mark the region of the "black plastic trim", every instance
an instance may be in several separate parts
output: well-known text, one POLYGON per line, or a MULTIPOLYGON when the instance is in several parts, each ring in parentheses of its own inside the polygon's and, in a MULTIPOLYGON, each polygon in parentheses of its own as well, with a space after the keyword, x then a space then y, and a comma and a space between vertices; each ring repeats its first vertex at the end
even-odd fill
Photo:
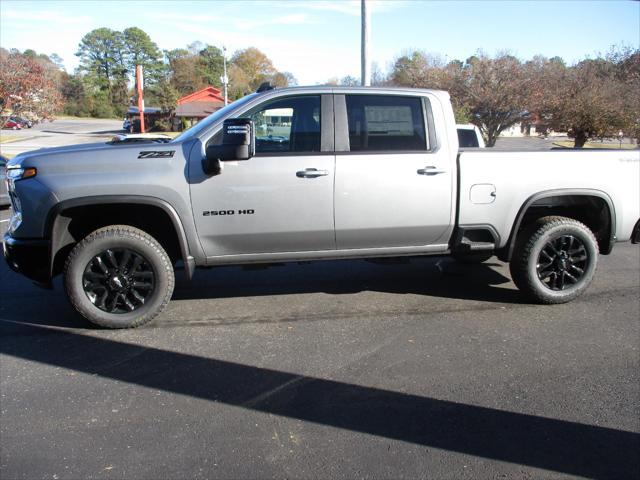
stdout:
POLYGON ((350 150, 350 144, 348 130, 348 121, 346 105, 346 98, 344 94, 335 94, 334 99, 335 127, 335 149, 336 153, 348 153, 350 150))
POLYGON ((428 97, 422 97, 423 104, 423 108, 426 119, 425 124, 427 129, 428 141, 428 152, 434 152, 438 150, 440 145, 438 139, 437 130, 435 126, 435 122, 433 117, 433 113, 430 100, 428 97))
POLYGON ((533 203, 544 198, 576 195, 597 197, 603 199, 606 203, 609 210, 610 218, 610 241, 607 249, 600 252, 605 255, 611 253, 614 244, 616 240, 615 231, 616 233, 616 218, 614 205, 612 200, 606 193, 599 190, 585 189, 557 189, 539 192, 529 197, 520 208, 510 234, 507 244, 499 256, 501 260, 508 262, 511 260, 515 246, 517 234, 523 219, 526 212, 533 203))
POLYGON ((51 240, 51 246, 49 262, 50 275, 53 270, 54 255, 52 254, 58 246, 58 238, 54 238, 54 233, 57 237, 59 229, 54 232, 54 228, 56 224, 61 212, 67 209, 77 207, 96 205, 121 204, 126 203, 148 205, 158 207, 168 214, 176 231, 187 278, 192 279, 195 268, 195 260, 190 254, 186 233, 181 220, 175 209, 167 202, 161 199, 154 197, 135 195, 101 195, 95 196, 85 197, 63 201, 52 207, 48 214, 45 231, 49 233, 51 240))
POLYGON ((321 112, 320 116, 321 126, 321 152, 333 154, 335 142, 334 129, 334 102, 332 94, 321 94, 321 112))
POLYGON ((3 255, 8 266, 12 270, 23 275, 44 287, 48 287, 51 282, 51 276, 48 268, 48 260, 50 253, 50 241, 43 239, 17 239, 13 237, 8 233, 5 233, 3 240, 3 255))

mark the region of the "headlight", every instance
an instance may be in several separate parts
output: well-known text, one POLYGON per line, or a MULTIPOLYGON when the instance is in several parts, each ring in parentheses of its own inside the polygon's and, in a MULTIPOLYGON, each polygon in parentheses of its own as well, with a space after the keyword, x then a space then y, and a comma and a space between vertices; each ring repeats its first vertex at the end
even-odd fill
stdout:
POLYGON ((33 167, 21 168, 23 167, 8 167, 6 175, 9 181, 16 181, 29 178, 35 177, 37 173, 37 169, 33 167))

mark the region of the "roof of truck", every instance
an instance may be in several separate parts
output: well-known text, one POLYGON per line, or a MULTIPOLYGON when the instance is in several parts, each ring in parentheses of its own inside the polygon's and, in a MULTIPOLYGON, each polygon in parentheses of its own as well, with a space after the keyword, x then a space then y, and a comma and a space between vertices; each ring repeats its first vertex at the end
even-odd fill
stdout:
POLYGON ((431 89, 423 89, 404 87, 374 86, 347 86, 325 85, 317 85, 315 86, 298 86, 278 88, 278 87, 260 92, 261 94, 265 94, 276 91, 279 92, 285 92, 289 91, 298 93, 303 91, 306 92, 322 92, 345 93, 411 93, 415 94, 426 93, 430 93, 438 96, 443 95, 449 96, 448 92, 443 90, 431 89))

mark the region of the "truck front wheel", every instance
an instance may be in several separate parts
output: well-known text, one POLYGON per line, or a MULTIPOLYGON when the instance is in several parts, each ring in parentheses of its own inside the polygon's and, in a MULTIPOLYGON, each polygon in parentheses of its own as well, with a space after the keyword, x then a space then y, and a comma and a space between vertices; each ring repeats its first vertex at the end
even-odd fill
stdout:
POLYGON ((159 242, 142 230, 127 225, 113 225, 96 230, 87 236, 74 247, 67 258, 64 269, 64 287, 71 303, 80 314, 92 323, 109 328, 133 328, 149 322, 163 310, 172 296, 174 285, 174 271, 169 257, 159 242))
POLYGON ((510 267, 512 278, 517 287, 536 301, 545 304, 557 304, 571 301, 583 293, 592 281, 596 269, 598 257, 598 244, 591 230, 578 221, 566 217, 550 216, 539 219, 519 236, 510 267))

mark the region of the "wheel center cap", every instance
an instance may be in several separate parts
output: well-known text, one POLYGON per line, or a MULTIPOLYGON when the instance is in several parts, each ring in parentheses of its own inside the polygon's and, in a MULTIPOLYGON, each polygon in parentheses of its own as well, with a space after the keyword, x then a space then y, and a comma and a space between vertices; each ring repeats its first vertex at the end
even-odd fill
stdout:
POLYGON ((114 275, 116 276, 111 277, 109 281, 109 284, 112 289, 118 290, 122 290, 125 286, 126 281, 121 277, 118 275, 114 275))

